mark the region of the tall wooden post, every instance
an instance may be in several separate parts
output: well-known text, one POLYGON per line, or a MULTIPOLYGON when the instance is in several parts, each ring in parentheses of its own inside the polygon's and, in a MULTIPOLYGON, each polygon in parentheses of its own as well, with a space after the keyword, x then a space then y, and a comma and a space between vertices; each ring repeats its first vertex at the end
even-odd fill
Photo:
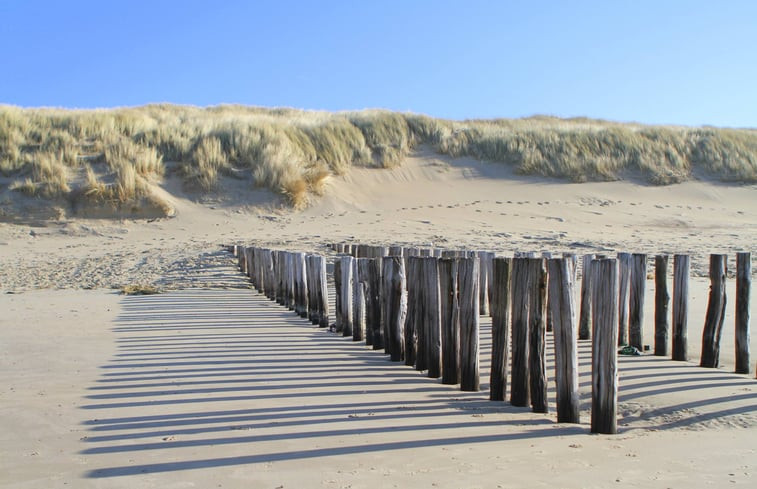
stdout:
POLYGON ((524 407, 530 405, 529 372, 528 368, 529 342, 529 313, 528 258, 513 258, 512 263, 512 293, 511 310, 512 326, 512 352, 510 402, 513 406, 524 407))
POLYGON ((458 291, 458 261, 454 258, 441 258, 439 262, 439 279, 440 287, 442 339, 442 384, 460 384, 460 325, 458 291))
POLYGON ((341 257, 337 257, 334 262, 333 271, 333 277, 335 285, 335 323, 334 328, 335 332, 340 333, 343 331, 343 304, 342 306, 343 297, 342 293, 343 287, 342 282, 343 278, 341 257))
POLYGON ((690 257, 687 255, 677 255, 674 255, 674 273, 673 294, 672 313, 673 317, 672 322, 672 337, 671 342, 672 360, 683 361, 688 361, 688 350, 687 334, 688 314, 690 257))
POLYGON ((591 254, 587 254, 582 257, 582 271, 581 294, 579 328, 579 339, 585 340, 590 338, 591 330, 591 307, 592 305, 591 300, 592 296, 591 291, 591 275, 589 272, 591 262, 595 256, 591 254))
POLYGON ((529 349, 529 373, 531 404, 533 412, 548 413, 546 358, 546 342, 545 338, 547 317, 547 272, 545 258, 532 258, 529 263, 529 349))
POLYGON ((480 386, 479 369, 479 275, 479 260, 473 258, 459 259, 459 293, 460 315, 461 361, 461 391, 478 391, 480 386))
POLYGON ((411 366, 415 366, 416 362, 417 348, 417 328, 419 323, 418 314, 419 309, 420 293, 419 289, 420 279, 419 260, 415 257, 408 256, 406 262, 406 278, 408 305, 404 330, 404 341, 405 365, 411 366))
POLYGON ((618 341, 619 345, 625 345, 629 344, 629 317, 631 271, 633 259, 630 253, 621 252, 617 254, 619 273, 619 326, 618 341))
POLYGON ((354 259, 352 256, 342 256, 340 260, 341 262, 341 298, 340 303, 342 308, 341 312, 342 316, 342 332, 343 336, 353 336, 353 309, 352 305, 353 293, 353 278, 352 274, 353 268, 352 263, 354 259))
POLYGON ((404 262, 400 256, 387 256, 382 259, 382 274, 384 286, 385 320, 387 337, 388 352, 392 361, 402 361, 404 346, 402 328, 405 322, 407 309, 406 279, 404 266, 404 262))
POLYGON ((327 275, 326 258, 322 256, 316 256, 315 265, 315 271, 317 287, 317 294, 319 322, 319 327, 324 328, 328 327, 330 318, 327 275))
POLYGON ((725 313, 726 299, 726 291, 725 284, 727 255, 710 254, 710 291, 702 340, 702 350, 700 367, 717 368, 719 364, 719 358, 720 344, 725 313))
POLYGON ((617 365, 618 307, 618 273, 616 259, 602 259, 594 262, 592 274, 592 321, 593 325, 592 340, 592 394, 591 433, 615 434, 617 430, 617 401, 618 379, 617 365))
POLYGON ((639 351, 643 351, 643 334, 644 308, 646 284, 647 266, 647 258, 646 254, 633 253, 632 258, 632 265, 630 279, 629 310, 629 345, 636 347, 639 351))
POLYGON ((745 374, 750 372, 750 302, 751 280, 751 253, 746 252, 737 253, 736 295, 735 328, 735 372, 745 374))
POLYGON ((490 400, 505 401, 507 379, 507 371, 509 347, 508 343, 510 316, 510 299, 512 258, 493 258, 493 271, 491 287, 492 339, 490 382, 490 400))
POLYGON ((367 282, 368 286, 367 289, 369 297, 367 300, 366 309, 367 316, 366 327, 371 329, 371 343, 374 350, 384 349, 385 343, 385 337, 382 329, 381 318, 381 258, 375 257, 369 260, 367 267, 367 282))
POLYGON ((425 318, 426 314, 425 309, 426 305, 425 294, 423 290, 423 276, 424 272, 423 257, 419 256, 410 259, 415 262, 416 272, 416 281, 414 285, 416 292, 415 324, 416 350, 415 368, 419 371, 423 371, 428 369, 428 333, 425 318))
POLYGON ((667 352, 669 321, 669 310, 670 296, 668 292, 667 275, 669 257, 666 255, 657 255, 655 258, 655 338, 654 355, 659 356, 665 356, 667 352))
POLYGON ((574 260, 570 258, 563 259, 550 259, 548 266, 549 295, 550 299, 549 304, 552 311, 555 359, 555 370, 557 413, 558 423, 580 423, 580 409, 578 389, 578 367, 576 310, 574 294, 575 275, 574 260))
POLYGON ((426 334, 427 362, 427 373, 429 378, 437 378, 441 376, 441 358, 442 354, 441 347, 441 321, 438 259, 433 257, 427 257, 422 262, 422 291, 424 300, 423 313, 424 311, 423 321, 426 334))

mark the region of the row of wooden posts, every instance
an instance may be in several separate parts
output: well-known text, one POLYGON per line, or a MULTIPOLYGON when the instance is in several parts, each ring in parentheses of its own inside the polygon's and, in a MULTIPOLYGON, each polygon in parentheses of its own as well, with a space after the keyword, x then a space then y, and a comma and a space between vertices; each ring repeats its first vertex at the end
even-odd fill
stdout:
MULTIPOLYGON (((579 423, 577 339, 592 339, 592 432, 615 433, 617 428, 617 345, 627 343, 643 351, 642 323, 647 266, 646 254, 619 254, 617 259, 594 255, 583 256, 580 312, 576 309, 577 258, 572 254, 557 258, 518 254, 513 258, 495 257, 493 253, 339 244, 331 246, 339 255, 333 262, 336 310, 330 323, 326 257, 257 247, 234 247, 240 266, 260 292, 322 327, 327 327, 388 354, 393 361, 400 361, 465 391, 479 391, 479 315, 492 315, 492 357, 490 377, 490 400, 505 400, 509 365, 511 405, 531 408, 535 412, 547 412, 546 331, 553 330, 558 422, 579 423)), ((711 292, 703 338, 701 366, 717 367, 725 304, 725 255, 711 255, 711 292)), ((686 361, 687 315, 689 256, 674 256, 672 358, 686 361)), ((737 367, 749 368, 749 294, 752 261, 748 252, 737 255, 737 367)), ((667 255, 655 256, 655 355, 666 355, 668 334, 667 255)))

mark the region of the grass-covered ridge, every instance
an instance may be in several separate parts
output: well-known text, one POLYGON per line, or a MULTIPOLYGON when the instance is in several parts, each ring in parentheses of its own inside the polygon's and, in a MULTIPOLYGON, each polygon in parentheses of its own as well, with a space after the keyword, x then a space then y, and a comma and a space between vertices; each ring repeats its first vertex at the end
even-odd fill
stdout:
POLYGON ((236 106, 196 107, 151 104, 145 107, 104 110, 23 109, 0 105, 0 171, 8 188, 21 195, 68 203, 73 207, 90 205, 139 206, 149 202, 161 206, 149 189, 168 171, 182 176, 187 187, 200 192, 221 191, 222 175, 245 180, 253 187, 265 187, 285 195, 294 207, 306 206, 310 196, 324 192, 324 181, 331 175, 342 175, 353 166, 385 168, 398 165, 415 146, 423 143, 451 156, 467 156, 512 165, 518 173, 563 178, 574 182, 620 179, 626 172, 642 173, 651 184, 670 184, 690 179, 693 173, 706 174, 727 182, 757 183, 757 130, 651 126, 591 120, 542 117, 513 120, 446 121, 419 115, 381 111, 370 111, 334 113, 236 106))

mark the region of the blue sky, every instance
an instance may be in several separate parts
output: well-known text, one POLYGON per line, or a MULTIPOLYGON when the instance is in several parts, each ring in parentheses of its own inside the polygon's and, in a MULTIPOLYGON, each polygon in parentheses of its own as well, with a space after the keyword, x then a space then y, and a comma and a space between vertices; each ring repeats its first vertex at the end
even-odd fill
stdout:
POLYGON ((0 0, 0 103, 24 106, 93 107, 130 106, 161 102, 206 106, 223 103, 333 110, 347 110, 377 107, 454 119, 512 117, 546 114, 568 117, 577 116, 649 123, 757 127, 757 1, 476 1, 419 0, 349 1, 159 1, 66 1, 0 0))

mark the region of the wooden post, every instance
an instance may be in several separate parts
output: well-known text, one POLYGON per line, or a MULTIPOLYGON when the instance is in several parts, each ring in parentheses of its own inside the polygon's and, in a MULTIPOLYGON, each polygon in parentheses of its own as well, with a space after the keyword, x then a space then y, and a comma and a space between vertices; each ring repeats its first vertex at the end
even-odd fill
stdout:
POLYGON ((672 313, 673 317, 672 322, 672 336, 671 340, 672 360, 683 361, 688 361, 687 342, 688 302, 689 297, 688 288, 689 281, 690 259, 689 255, 674 255, 674 273, 673 294, 672 313))
POLYGON ((619 273, 619 312, 618 316, 619 320, 618 345, 625 345, 629 344, 629 319, 630 297, 630 291, 631 271, 633 260, 631 253, 622 252, 617 254, 619 273))
POLYGON ((341 303, 342 301, 342 279, 343 275, 341 270, 342 266, 341 257, 337 257, 334 262, 333 273, 333 277, 335 285, 335 320, 334 331, 341 334, 343 327, 343 320, 342 313, 343 307, 341 303))
POLYGON ((423 327, 425 334, 427 357, 427 374, 429 378, 441 378, 441 359, 442 355, 440 295, 438 258, 428 257, 422 260, 422 282, 421 291, 423 295, 423 327))
POLYGON ((547 272, 545 258, 532 258, 529 262, 529 349, 529 375, 532 412, 548 413, 546 359, 546 340, 547 302, 547 272))
POLYGON ((552 311, 555 360, 555 370, 557 413, 558 423, 580 423, 580 410, 578 388, 578 367, 576 311, 574 295, 575 267, 575 260, 568 258, 562 259, 550 259, 548 264, 549 298, 549 304, 552 311))
POLYGON ((643 339, 643 327, 645 294, 647 270, 647 258, 646 254, 633 253, 632 258, 632 264, 630 280, 629 309, 629 344, 635 347, 640 351, 644 350, 643 339))
MULTIPOLYGON (((551 311, 549 292, 548 284, 546 287, 547 291, 546 300, 546 332, 549 333, 553 331, 553 323, 551 311)), ((542 252, 541 257, 545 259, 545 266, 548 272, 548 260, 552 258, 552 252, 542 252)))
POLYGON ((490 253, 483 251, 479 251, 476 253, 479 260, 480 273, 479 294, 479 311, 482 316, 486 316, 489 315, 489 282, 491 278, 491 267, 492 265, 490 253))
POLYGON ((384 349, 385 338, 382 330, 381 317, 381 258, 371 258, 368 263, 367 270, 368 298, 366 304, 366 312, 367 314, 366 327, 371 329, 371 345, 374 350, 384 349))
POLYGON ((479 260, 473 258, 459 259, 459 284, 460 324, 461 357, 460 361, 461 379, 461 391, 478 391, 480 386, 479 367, 479 289, 480 282, 479 275, 479 260))
POLYGON ((667 274, 669 257, 666 255, 657 255, 655 258, 655 338, 654 355, 659 356, 665 356, 667 352, 669 321, 669 310, 670 296, 668 291, 667 274))
POLYGON ((417 337, 416 329, 419 323, 418 316, 420 294, 418 286, 420 282, 419 275, 419 262, 417 258, 408 256, 405 261, 406 265, 406 282, 408 306, 404 328, 404 343, 405 365, 411 366, 415 366, 416 362, 417 342, 417 337))
POLYGON ((747 252, 741 252, 737 254, 737 261, 735 317, 735 372, 745 374, 750 372, 750 301, 751 279, 751 253, 747 252))
POLYGON ((423 257, 419 256, 410 259, 415 262, 416 271, 415 283, 409 286, 414 287, 416 291, 415 326, 416 348, 415 355, 415 366, 416 370, 421 371, 427 370, 428 366, 428 333, 425 318, 426 314, 425 309, 426 305, 425 296, 423 289, 423 276, 424 272, 423 257))
POLYGON ((442 383, 454 385, 460 383, 460 327, 458 285, 458 264, 456 258, 440 258, 439 263, 440 305, 440 311, 442 334, 442 383))
POLYGON ((366 345, 371 346, 372 344, 372 328, 370 323, 372 315, 372 306, 370 286, 369 271, 370 262, 371 258, 365 257, 356 259, 357 267, 357 279, 361 284, 359 291, 363 296, 363 334, 366 345))
POLYGON ((592 327, 591 322, 591 300, 592 296, 591 291, 591 281, 590 264, 594 257, 592 254, 587 254, 582 257, 582 271, 581 294, 580 310, 579 329, 579 339, 582 340, 590 339, 591 331, 592 327))
POLYGON ((315 289, 313 293, 313 299, 315 303, 314 308, 314 323, 319 325, 319 327, 324 328, 329 326, 329 312, 326 270, 326 261, 324 257, 317 255, 312 256, 313 272, 312 271, 313 282, 312 287, 315 289))
POLYGON ((726 265, 727 255, 710 254, 710 291, 705 323, 703 331, 700 367, 717 368, 719 364, 719 355, 725 311, 726 301, 726 293, 725 282, 727 269, 726 265))
POLYGON ((618 272, 616 259, 601 259, 594 262, 592 273, 592 322, 593 326, 592 339, 592 394, 591 433, 615 434, 617 430, 617 401, 618 379, 617 365, 618 307, 618 272))
POLYGON ((510 315, 510 279, 512 262, 512 258, 494 258, 491 288, 492 342, 490 380, 490 401, 504 401, 506 393, 508 354, 508 342, 510 315))
POLYGON ((390 346, 389 350, 391 361, 402 361, 404 346, 402 331, 406 318, 407 308, 406 275, 402 256, 389 256, 383 258, 383 279, 386 286, 384 290, 387 316, 386 322, 387 326, 387 342, 390 346))
MULTIPOLYGON (((354 341, 363 341, 364 337, 365 319, 364 315, 365 307, 365 298, 363 289, 364 285, 360 278, 358 262, 359 258, 352 259, 352 268, 353 288, 352 292, 353 300, 353 311, 352 315, 353 323, 353 332, 352 336, 354 341)), ((365 250, 358 247, 357 254, 359 255, 365 250)))
POLYGON ((513 258, 512 263, 512 299, 511 303, 512 333, 512 348, 510 403, 517 407, 527 407, 530 403, 529 373, 528 368, 529 342, 529 311, 528 258, 513 258))
POLYGON ((297 256, 299 277, 300 317, 304 318, 308 318, 309 296, 309 288, 310 284, 307 276, 306 253, 298 253, 297 256))
POLYGON ((342 318, 342 332, 343 336, 352 336, 353 332, 353 320, 352 315, 353 311, 352 304, 353 283, 352 270, 352 261, 355 259, 351 256, 341 256, 341 298, 340 303, 342 308, 341 312, 342 318))

